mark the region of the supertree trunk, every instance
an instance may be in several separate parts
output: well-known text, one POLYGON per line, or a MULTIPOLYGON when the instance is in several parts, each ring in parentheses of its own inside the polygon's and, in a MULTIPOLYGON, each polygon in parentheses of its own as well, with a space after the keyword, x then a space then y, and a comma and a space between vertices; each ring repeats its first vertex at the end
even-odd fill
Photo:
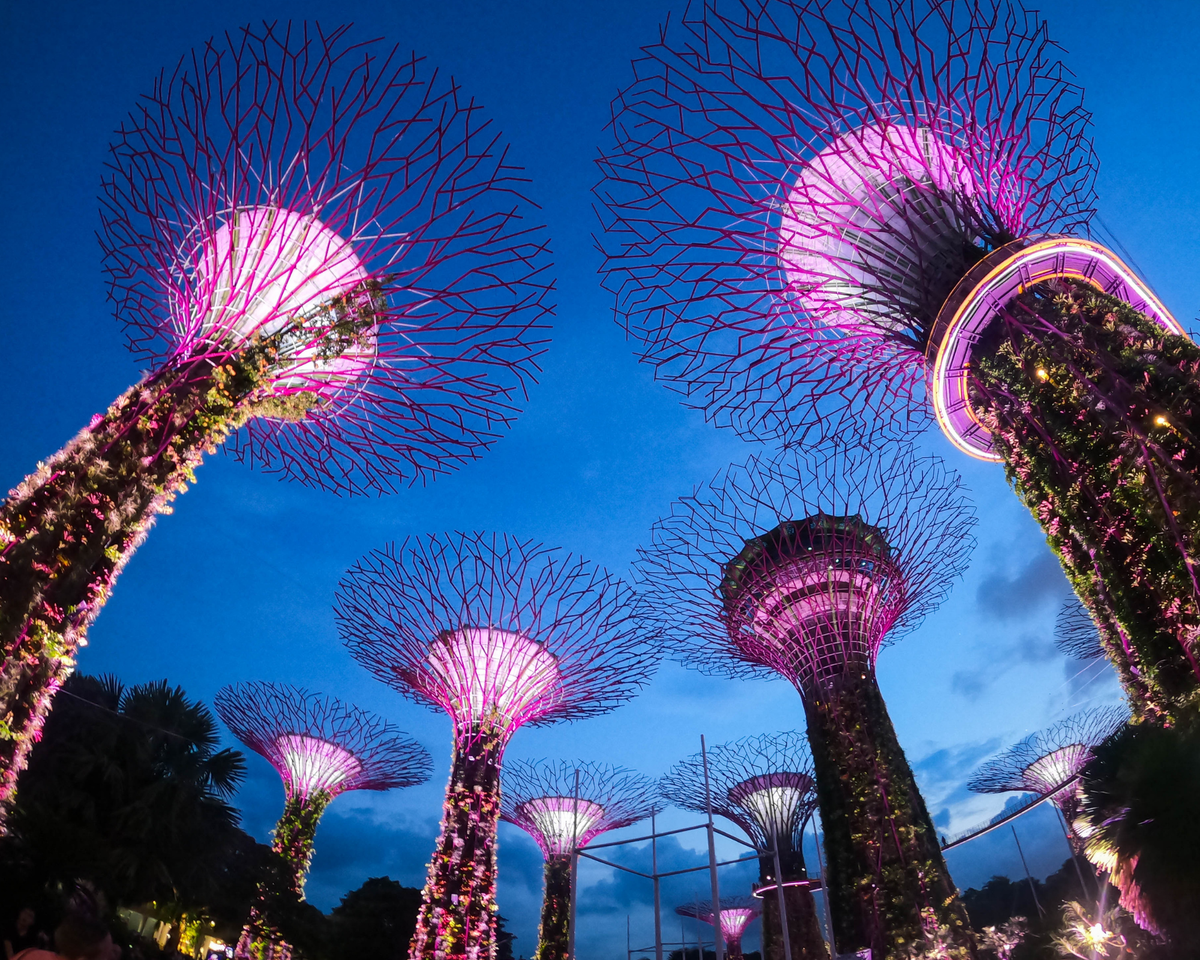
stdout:
POLYGON ((725 956, 730 960, 744 960, 744 954, 742 950, 741 942, 740 938, 726 939, 725 948, 725 956))
POLYGON ((127 391, 109 409, 16 488, 0 508, 0 694, 0 824, 5 818, 15 792, 16 781, 39 734, 55 692, 73 669, 78 648, 86 642, 86 631, 109 596, 115 579, 145 537, 157 514, 169 512, 171 499, 186 488, 205 453, 213 450, 247 417, 264 390, 267 349, 255 347, 234 355, 194 357, 155 373, 127 391))
MULTIPOLYGON (((783 887, 784 908, 786 912, 792 960, 827 960, 829 954, 821 933, 813 894, 807 886, 794 885, 783 887)), ((777 891, 767 888, 762 895, 763 908, 761 933, 764 960, 786 960, 777 891)), ((808 879, 802 856, 790 851, 780 855, 780 863, 784 884, 808 879)), ((773 887, 775 881, 774 857, 760 857, 760 882, 773 887)))
POLYGON ((1120 674, 1136 716, 1177 722, 1200 709, 1200 667, 1197 662, 1200 609, 1196 548, 1200 525, 1200 453, 1196 446, 1200 395, 1200 349, 1187 338, 1169 333, 1120 300, 1073 280, 1034 286, 1011 302, 976 349, 977 362, 972 384, 974 405, 1005 463, 1008 479, 1044 530, 1076 592, 1097 621, 1106 651, 1120 674))
POLYGON ((287 799, 284 811, 275 829, 273 847, 287 862, 292 874, 292 888, 298 896, 303 897, 305 878, 312 860, 314 841, 320 819, 332 798, 328 792, 320 791, 311 796, 292 796, 287 799))
POLYGON ((451 776, 446 796, 440 836, 431 861, 410 954, 411 960, 486 960, 495 956, 497 826, 500 812, 500 766, 504 743, 500 733, 486 728, 456 740, 451 776))
POLYGON ((569 930, 572 872, 571 855, 553 855, 546 859, 544 869, 544 894, 539 931, 538 946, 533 960, 569 960, 569 930))
POLYGON ((936 832, 901 748, 874 677, 870 674, 806 699, 809 740, 813 754, 826 855, 826 883, 837 948, 842 953, 869 948, 877 960, 908 958, 911 945, 936 939, 950 958, 974 958, 977 953, 964 910, 939 848, 936 832))

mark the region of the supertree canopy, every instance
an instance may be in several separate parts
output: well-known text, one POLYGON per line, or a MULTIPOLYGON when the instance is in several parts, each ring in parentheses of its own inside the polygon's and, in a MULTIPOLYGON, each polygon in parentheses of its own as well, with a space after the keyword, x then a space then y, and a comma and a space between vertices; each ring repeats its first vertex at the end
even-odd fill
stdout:
MULTIPOLYGON (((291 685, 262 682, 246 682, 222 688, 213 701, 219 716, 242 743, 265 758, 282 777, 285 793, 285 809, 274 830, 273 845, 289 866, 293 891, 301 897, 319 822, 329 803, 339 794, 353 790, 385 790, 427 782, 433 766, 428 751, 387 722, 336 699, 313 695, 291 685)), ((263 956, 274 940, 267 911, 256 908, 239 945, 239 956, 263 956)))
POLYGON ((770 460, 753 458, 674 504, 670 515, 657 523, 637 565, 648 617, 683 660, 707 671, 736 676, 783 676, 794 684, 804 700, 826 851, 826 885, 838 951, 871 949, 875 957, 902 957, 915 942, 943 936, 951 956, 974 956, 974 944, 927 811, 897 738, 875 679, 875 665, 880 647, 914 628, 940 601, 965 567, 973 546, 974 515, 957 476, 934 457, 915 458, 907 447, 886 459, 865 451, 820 446, 804 454, 787 449, 770 460))
POLYGON ((1099 630, 1087 609, 1076 597, 1070 597, 1064 602, 1056 619, 1054 635, 1056 647, 1063 653, 1072 658, 1080 660, 1096 660, 1104 657, 1106 653, 1099 630))
POLYGON ((544 855, 544 891, 538 944, 533 960, 569 960, 569 925, 573 892, 574 851, 606 831, 631 825, 657 812, 654 784, 645 777, 619 767, 595 763, 561 763, 517 761, 504 768, 501 818, 524 829, 537 843, 544 855))
POLYGON ((340 630, 354 656, 375 675, 410 698, 450 714, 454 729, 454 756, 439 840, 430 866, 411 954, 413 960, 493 957, 495 949, 496 826, 500 810, 500 771, 504 748, 522 724, 545 724, 603 714, 631 698, 649 677, 659 652, 648 640, 635 594, 626 584, 578 557, 506 535, 458 534, 410 539, 369 555, 352 568, 339 585, 336 609, 340 630))
POLYGON ((1060 810, 1070 829, 1071 844, 1075 853, 1081 853, 1083 840, 1076 831, 1075 822, 1079 813, 1080 787, 1078 777, 1091 758, 1094 748, 1120 729, 1129 719, 1129 712, 1124 706, 1111 706, 1084 711, 1029 736, 982 765, 967 783, 970 790, 982 793, 1027 792, 1043 795, 1052 793, 1051 800, 1060 810))
MULTIPOLYGON (((720 898, 720 926, 726 949, 726 956, 731 960, 743 960, 743 953, 741 943, 745 930, 762 912, 762 905, 753 897, 720 898)), ((683 905, 676 907, 676 914, 713 925, 715 914, 713 903, 710 899, 683 905)))
POLYGON ((953 444, 970 455, 1002 462, 1014 488, 1041 524, 1077 593, 1098 623, 1138 714, 1174 717, 1200 706, 1198 543, 1200 539, 1199 350, 1136 274, 1111 251, 1088 239, 1096 170, 1080 88, 1070 82, 1042 20, 1007 0, 709 0, 692 4, 635 63, 636 80, 613 104, 614 145, 601 162, 607 284, 617 295, 619 313, 663 378, 714 418, 757 438, 803 444, 823 435, 864 438, 922 428, 932 413, 953 444))
POLYGON ((155 519, 191 481, 204 455, 226 442, 233 455, 281 475, 340 492, 380 492, 436 476, 478 455, 515 414, 542 347, 541 326, 549 308, 548 247, 501 137, 455 83, 395 48, 352 40, 344 29, 263 25, 210 41, 162 74, 117 132, 102 185, 100 233, 112 301, 149 373, 10 493, 0 512, 0 804, 10 804, 15 781, 57 689, 119 574, 155 519))
POLYGON ((766 960, 784 960, 783 932, 777 887, 782 880, 791 960, 812 960, 829 957, 821 932, 802 850, 803 832, 818 803, 811 755, 804 735, 791 731, 752 737, 710 748, 707 752, 707 791, 704 755, 698 754, 677 764, 659 782, 664 797, 682 808, 702 813, 710 811, 733 822, 745 832, 759 853, 760 882, 754 894, 761 898, 763 954, 766 960), (777 851, 780 872, 777 877, 775 855, 777 851))

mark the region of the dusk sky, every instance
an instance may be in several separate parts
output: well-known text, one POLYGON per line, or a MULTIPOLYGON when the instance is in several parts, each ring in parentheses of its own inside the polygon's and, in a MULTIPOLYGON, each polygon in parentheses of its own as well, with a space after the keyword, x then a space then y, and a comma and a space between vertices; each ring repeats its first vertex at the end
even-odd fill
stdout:
MULTIPOLYGON (((334 802, 320 828, 307 896, 324 911, 372 875, 420 887, 437 830, 451 749, 449 721, 379 684, 349 656, 337 637, 331 605, 338 577, 365 552, 406 535, 459 529, 509 532, 568 548, 623 574, 672 500, 758 449, 687 410, 637 362, 598 280, 591 189, 613 95, 631 80, 630 60, 678 4, 666 0, 369 2, 320 0, 127 3, 1 1, 0 6, 0 178, 4 196, 0 264, 6 306, 0 324, 0 490, 15 485, 141 375, 103 293, 96 196, 111 134, 160 70, 209 37, 260 19, 316 19, 329 26, 354 21, 358 37, 384 37, 455 77, 509 139, 552 237, 558 282, 557 319, 540 380, 515 426, 482 459, 449 477, 384 498, 343 499, 253 471, 218 453, 200 468, 198 482, 155 527, 120 579, 80 658, 80 670, 117 675, 128 684, 167 677, 207 703, 223 684, 244 679, 282 680, 342 698, 391 718, 432 752, 436 770, 428 785, 385 794, 351 793, 334 802)), ((955 834, 1001 810, 1005 797, 970 795, 962 784, 980 761, 1023 736, 1086 706, 1115 702, 1121 694, 1108 664, 1067 661, 1054 650, 1051 628, 1068 586, 1034 522, 1006 486, 1001 468, 967 460, 934 434, 924 444, 962 472, 977 502, 979 544, 968 572, 936 615, 879 658, 879 685, 940 832, 955 834)), ((1100 219, 1178 319, 1193 330, 1200 306, 1200 144, 1197 121, 1200 6, 1188 0, 1139 4, 1049 1, 1040 4, 1095 117, 1100 219)), ((517 733, 508 757, 607 761, 656 777, 700 745, 804 726, 799 695, 785 681, 724 681, 666 663, 637 700, 602 718, 517 733)), ((653 943, 649 882, 585 863, 579 883, 579 955, 584 960, 623 958, 628 920, 634 947, 653 943)), ((508 825, 501 826, 499 905, 525 957, 536 947, 542 857, 531 839, 508 825)), ((1004 829, 948 854, 959 887, 978 886, 994 874, 1022 875, 1011 832, 1004 829)), ((266 841, 284 800, 278 775, 254 755, 238 800, 247 830, 266 841)), ((1056 870, 1068 853, 1053 813, 1041 808, 1016 823, 1031 867, 1039 876, 1056 870)), ((681 936, 675 905, 709 895, 706 874, 693 874, 663 888, 668 939, 681 936)), ((699 832, 663 842, 660 865, 698 865, 705 837, 699 832)), ((722 873, 722 891, 744 895, 756 870, 748 866, 722 873)), ((632 865, 649 864, 649 850, 641 844, 616 855, 632 865)), ((672 809, 659 822, 674 828, 698 819, 672 809)), ((757 947, 757 923, 745 946, 757 947)))

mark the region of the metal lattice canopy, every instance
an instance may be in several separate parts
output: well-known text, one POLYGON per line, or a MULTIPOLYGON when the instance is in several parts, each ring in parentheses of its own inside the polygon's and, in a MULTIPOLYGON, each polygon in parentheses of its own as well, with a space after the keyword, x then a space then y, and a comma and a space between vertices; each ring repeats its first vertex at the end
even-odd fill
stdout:
POLYGON ((631 587, 597 566, 564 551, 506 535, 458 533, 415 537, 368 554, 339 583, 335 608, 341 634, 355 658, 382 680, 412 699, 451 714, 459 737, 483 723, 494 724, 505 739, 524 723, 545 724, 603 714, 633 697, 651 674, 660 655, 653 629, 639 612, 640 602, 631 587))
POLYGON ((1090 117, 1039 16, 1005 0, 696 0, 633 63, 635 79, 612 103, 611 143, 600 162, 599 202, 606 287, 615 294, 617 314, 660 379, 713 420, 755 438, 809 443, 818 438, 920 430, 927 424, 925 352, 937 311, 953 286, 983 254, 1017 237, 1050 232, 1088 232, 1097 166, 1088 135, 1090 117))
POLYGON ((223 721, 243 744, 265 758, 280 773, 288 797, 307 797, 320 792, 333 796, 352 790, 385 790, 427 782, 432 770, 431 756, 421 745, 381 718, 333 698, 320 696, 291 685, 256 681, 226 686, 217 693, 213 705, 223 721))
POLYGON ((567 855, 576 847, 585 845, 602 833, 638 822, 658 811, 653 782, 648 778, 622 767, 596 763, 509 761, 503 773, 501 818, 522 828, 537 842, 545 858, 567 855))
MULTIPOLYGON (((723 937, 728 941, 739 941, 748 925, 762 913, 762 901, 752 897, 721 897, 720 902, 720 919, 723 937)), ((677 906, 675 912, 679 915, 712 924, 714 917, 713 905, 711 899, 677 906)))
POLYGON ((670 514, 656 523, 634 569, 650 626, 681 661, 705 671, 734 676, 786 676, 807 697, 849 671, 873 671, 879 648, 910 631, 939 604, 965 568, 974 545, 975 513, 957 474, 936 457, 917 456, 911 448, 896 447, 880 453, 829 445, 802 452, 784 449, 771 458, 751 457, 673 504, 670 514))
POLYGON ((477 456, 513 418, 537 367, 552 295, 548 243, 534 205, 522 196, 528 182, 495 126, 453 80, 396 47, 355 39, 347 28, 265 23, 216 37, 162 74, 116 134, 102 188, 102 240, 110 296, 136 353, 157 367, 208 354, 218 365, 228 353, 270 338, 279 349, 270 374, 275 406, 251 420, 230 444, 234 455, 268 470, 342 492, 382 491, 437 475, 477 456))
MULTIPOLYGON (((805 736, 793 730, 778 733, 759 735, 712 747, 707 752, 709 792, 712 812, 732 821, 744 831, 761 854, 773 848, 775 835, 779 837, 781 851, 800 851, 805 823, 818 807, 811 756, 805 736)), ((705 786, 704 757, 698 754, 676 764, 658 783, 663 798, 685 809, 705 813, 708 808, 705 786)))
POLYGON ((1099 631, 1090 614, 1077 597, 1071 596, 1064 602, 1056 619, 1054 635, 1056 647, 1067 656, 1080 660, 1094 660, 1104 658, 1106 654, 1102 644, 1099 631))
POLYGON ((1063 784, 1068 785, 1056 792, 1053 799, 1060 805, 1078 795, 1078 783, 1067 783, 1080 772, 1090 759, 1094 748, 1123 726, 1129 719, 1129 710, 1125 705, 1096 708, 1079 713, 1031 735, 982 765, 968 782, 968 788, 975 792, 992 793, 1020 791, 1044 794, 1063 784))

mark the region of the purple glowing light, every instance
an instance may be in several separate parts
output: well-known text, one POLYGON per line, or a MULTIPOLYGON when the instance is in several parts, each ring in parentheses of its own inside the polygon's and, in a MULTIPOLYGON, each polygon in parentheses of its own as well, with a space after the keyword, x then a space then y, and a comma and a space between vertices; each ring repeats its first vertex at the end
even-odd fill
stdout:
POLYGON ((594 565, 558 549, 502 534, 457 534, 415 537, 365 556, 340 582, 335 607, 340 632, 354 656, 379 678, 407 696, 451 715, 458 744, 484 734, 502 748, 520 726, 601 714, 632 697, 649 676, 661 653, 637 613, 641 604, 631 587, 594 565))
POLYGON ((264 682, 244 682, 221 689, 213 700, 218 715, 242 743, 262 756, 279 772, 288 797, 306 798, 321 792, 334 796, 354 789, 383 790, 419 784, 427 780, 433 764, 427 751, 388 722, 354 706, 289 685, 264 682))
MULTIPOLYGON (((762 914, 762 904, 752 897, 739 897, 720 900, 720 923, 722 934, 728 946, 739 944, 747 926, 762 914)), ((711 901, 702 901, 676 907, 676 914, 712 924, 715 913, 711 901)))
POLYGON ((789 856, 800 852, 805 824, 816 808, 817 802, 810 750, 805 734, 794 731, 781 731, 708 747, 706 756, 697 754, 676 764, 659 782, 662 795, 682 808, 702 813, 708 810, 733 822, 747 834, 760 854, 776 849, 789 856))
POLYGON ((731 595, 725 608, 731 641, 740 649, 747 660, 770 665, 784 663, 806 690, 819 690, 855 668, 873 672, 880 647, 905 605, 901 572, 878 557, 876 547, 858 536, 851 518, 830 518, 820 515, 789 526, 801 528, 834 523, 851 532, 832 539, 821 549, 809 550, 793 544, 796 554, 773 556, 743 576, 736 595, 731 595))
POLYGON ((1062 278, 1082 281, 1120 299, 1172 333, 1186 337, 1185 331, 1143 282, 1114 253, 1091 241, 1067 237, 1049 237, 1015 241, 987 255, 965 275, 944 303, 931 334, 926 356, 931 362, 931 395, 935 417, 948 439, 963 452, 978 459, 1000 462, 1002 458, 994 451, 990 435, 972 409, 970 397, 970 373, 973 350, 987 327, 1017 294, 1035 284, 1062 278))
POLYGON ((740 940, 747 926, 760 915, 761 911, 742 907, 722 908, 721 913, 721 928, 725 941, 740 940))
POLYGON ((318 333, 306 333, 304 320, 321 317, 335 299, 356 292, 366 301, 366 283, 372 278, 355 254, 352 245, 314 217, 269 206, 248 207, 228 215, 195 254, 190 286, 191 297, 183 302, 176 321, 185 342, 208 341, 245 345, 255 336, 284 335, 273 383, 277 392, 314 392, 327 397, 366 376, 376 356, 376 325, 352 318, 357 335, 341 344, 327 345, 329 320, 312 324, 318 333))
POLYGON ((964 11, 952 0, 776 0, 767 4, 696 0, 666 26, 633 63, 635 79, 613 101, 612 142, 601 161, 604 179, 596 188, 604 228, 605 282, 643 358, 690 406, 754 439, 793 442, 922 430, 929 412, 924 350, 944 297, 981 255, 1020 236, 1088 230, 1097 168, 1081 93, 1065 69, 1040 17, 1007 0, 981 0, 964 11))
MULTIPOLYGON (((1069 780, 1081 771, 1091 757, 1092 747, 1086 744, 1074 743, 1057 749, 1034 761, 1024 770, 1024 780, 1031 789, 1039 793, 1046 793, 1069 780)), ((1055 793, 1053 799, 1057 804, 1078 794, 1079 786, 1077 780, 1055 793)))
POLYGON ((539 843, 546 857, 561 856, 571 853, 575 847, 585 845, 606 829, 603 825, 605 810, 598 804, 581 798, 577 801, 572 797, 538 797, 519 804, 519 814, 535 828, 539 843))
POLYGON ((1044 794, 1054 791, 1051 799, 1063 812, 1069 824, 1073 824, 1077 810, 1079 791, 1077 777, 1091 758, 1094 748, 1123 726, 1129 719, 1129 709, 1123 705, 1086 710, 1031 735, 983 764, 968 781, 968 788, 979 793, 1028 792, 1044 794))
POLYGON ((479 455, 513 417, 535 370, 551 295, 548 242, 523 192, 525 178, 478 103, 421 59, 339 27, 327 31, 300 24, 274 23, 231 32, 200 46, 162 75, 120 128, 103 182, 101 235, 111 296, 135 351, 156 370, 205 356, 218 365, 255 335, 271 336, 279 352, 270 372, 275 395, 311 394, 317 402, 276 405, 264 416, 252 417, 230 442, 234 454, 268 469, 343 492, 388 491, 444 472, 479 455))
POLYGON ((815 785, 812 777, 802 773, 780 772, 756 776, 735 785, 728 790, 729 800, 747 812, 755 821, 767 837, 790 837, 797 822, 802 821, 811 808, 815 785))
POLYGON ((704 670, 737 676, 784 675, 809 699, 839 678, 872 673, 881 646, 910 630, 939 602, 966 564, 973 546, 974 514, 957 474, 933 457, 917 457, 910 447, 879 453, 831 445, 807 450, 782 450, 770 459, 751 458, 674 504, 670 515, 656 523, 636 566, 649 618, 681 660, 704 670))
POLYGON ((276 747, 283 766, 282 774, 288 796, 308 797, 321 791, 335 796, 346 783, 361 774, 363 765, 352 752, 335 744, 313 736, 298 734, 287 734, 278 738, 276 747))
POLYGON ((589 842, 606 831, 630 825, 653 814, 660 807, 653 783, 645 777, 624 768, 589 762, 516 761, 505 765, 500 817, 524 830, 537 842, 546 858, 565 855, 589 842))
POLYGON ((927 261, 938 257, 938 245, 947 247, 943 258, 960 256, 959 239, 972 229, 962 199, 976 194, 970 160, 927 127, 896 123, 869 127, 847 133, 813 157, 800 171, 784 205, 778 230, 779 256, 791 289, 808 315, 830 326, 855 331, 874 329, 892 333, 899 328, 893 298, 900 297, 916 309, 923 295, 919 289, 924 263, 918 263, 913 251, 919 251, 927 261), (925 215, 918 221, 911 216, 912 205, 919 205, 925 215), (880 286, 889 288, 889 297, 880 296, 880 286))
POLYGON ((511 719, 541 714, 553 705, 561 680, 556 658, 540 644, 521 633, 493 628, 466 627, 441 635, 430 645, 427 660, 430 672, 439 682, 445 698, 444 706, 460 729, 470 729, 493 718, 511 719))

